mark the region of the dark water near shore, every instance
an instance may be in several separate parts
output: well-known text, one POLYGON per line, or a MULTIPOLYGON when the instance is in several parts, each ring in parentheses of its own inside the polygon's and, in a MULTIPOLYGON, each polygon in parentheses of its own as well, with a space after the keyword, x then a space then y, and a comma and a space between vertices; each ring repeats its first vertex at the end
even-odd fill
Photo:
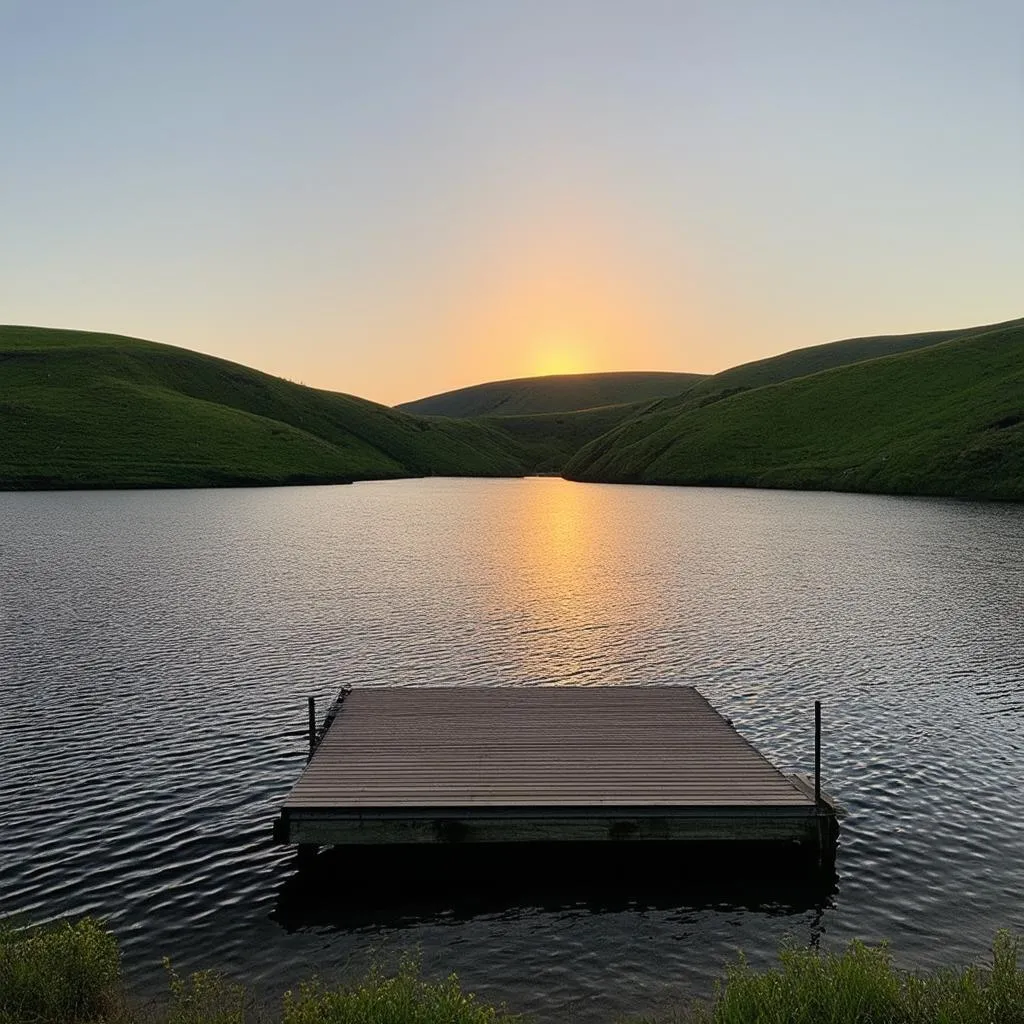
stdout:
POLYGON ((521 481, 430 480, 286 490, 0 494, 0 911, 40 919, 89 913, 106 916, 121 942, 130 981, 144 994, 164 988, 160 958, 169 954, 181 968, 219 967, 270 993, 312 974, 345 978, 404 950, 419 950, 426 974, 458 973, 468 988, 544 1019, 608 1020, 619 1013, 655 1010, 691 993, 706 993, 737 946, 764 963, 786 936, 836 947, 854 937, 891 939, 901 963, 923 966, 982 958, 996 928, 1024 926, 1024 506, 827 494, 596 486, 537 479, 521 481), (296 906, 294 858, 269 837, 277 805, 304 765, 305 696, 329 700, 341 685, 693 683, 783 769, 811 769, 813 700, 825 701, 825 781, 846 809, 834 892, 812 898, 689 886, 683 891, 641 891, 619 878, 604 900, 569 890, 461 895, 351 908, 359 881, 337 860, 317 880, 325 899, 296 906))

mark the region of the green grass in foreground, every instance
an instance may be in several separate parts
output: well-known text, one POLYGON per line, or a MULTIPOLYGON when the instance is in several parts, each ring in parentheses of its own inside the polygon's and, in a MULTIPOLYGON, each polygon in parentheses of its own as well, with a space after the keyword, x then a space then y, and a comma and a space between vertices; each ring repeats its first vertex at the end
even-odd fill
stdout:
POLYGON ((303 984, 297 993, 287 992, 284 997, 282 1018, 283 1024, 443 1024, 490 1024, 495 1021, 514 1019, 502 1009, 476 1002, 472 994, 463 993, 454 974, 439 983, 430 983, 421 979, 415 962, 407 961, 396 975, 387 976, 373 971, 359 986, 346 989, 330 989, 314 984, 303 984))
POLYGON ((200 971, 181 978, 168 961, 169 995, 163 1008, 134 1008, 122 982, 119 950, 113 936, 89 918, 76 922, 19 930, 0 924, 0 1024, 262 1024, 273 1020, 286 1024, 490 1024, 517 1019, 502 1008, 477 1002, 472 994, 463 992, 454 974, 439 982, 424 981, 414 959, 404 959, 397 972, 389 975, 374 969, 356 985, 330 988, 314 981, 301 984, 296 991, 285 992, 278 1011, 255 1005, 242 986, 213 971, 200 971))
POLYGON ((113 1019, 121 1003, 120 954, 114 937, 93 920, 85 919, 75 924, 64 924, 47 928, 17 931, 0 922, 0 1024, 21 1024, 25 1022, 87 1022, 113 1019))
MULTIPOLYGON (((439 983, 423 980, 414 961, 405 960, 394 975, 373 971, 357 985, 331 988, 313 982, 285 994, 278 1012, 254 1008, 242 987, 209 970, 181 978, 171 969, 169 999, 163 1010, 133 1010, 122 986, 117 942, 98 923, 88 919, 75 923, 21 931, 0 927, 0 1024, 249 1024, 272 1020, 287 1024, 491 1024, 518 1019, 463 992, 454 974, 439 983)), ((756 972, 741 958, 728 968, 710 1003, 681 1008, 671 1019, 698 1024, 1019 1024, 1024 1020, 1024 972, 1019 965, 1021 939, 1000 931, 994 940, 991 967, 948 968, 923 975, 896 969, 887 947, 853 942, 842 954, 792 948, 782 949, 778 968, 756 972)))
POLYGON ((726 980, 719 984, 711 1007, 698 1010, 694 1019, 711 1024, 940 1024, 1020 1024, 1024 1019, 1024 974, 1018 966, 1020 940, 1000 932, 994 941, 992 968, 947 969, 925 975, 899 971, 894 967, 888 948, 853 942, 842 954, 823 954, 795 948, 782 950, 778 969, 755 972, 742 959, 728 969, 726 980))

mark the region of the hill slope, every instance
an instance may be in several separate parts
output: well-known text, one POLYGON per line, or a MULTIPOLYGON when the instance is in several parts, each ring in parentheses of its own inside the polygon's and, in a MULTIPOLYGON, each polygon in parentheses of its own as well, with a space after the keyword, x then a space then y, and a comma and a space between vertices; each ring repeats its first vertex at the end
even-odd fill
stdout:
POLYGON ((491 382, 447 392, 398 405, 396 409, 422 415, 441 415, 464 418, 473 417, 564 413, 606 406, 636 403, 681 393, 704 378, 699 374, 636 371, 627 372, 557 375, 491 382))
MULTIPOLYGON (((968 332, 943 331, 849 339, 805 348, 734 367, 711 376, 668 374, 675 393, 664 397, 555 414, 485 415, 480 421, 508 434, 531 471, 561 471, 581 448, 608 434, 601 443, 605 448, 615 443, 617 427, 641 416, 652 431, 670 422, 682 409, 706 405, 742 391, 873 358, 933 345, 968 332), (689 377, 689 384, 677 380, 689 377)), ((557 378, 537 378, 479 386, 421 400, 425 403, 451 399, 451 409, 486 407, 491 399, 528 402, 536 399, 529 388, 554 379, 552 395, 571 395, 574 377, 557 378)), ((585 390, 578 397, 592 398, 585 390)), ((607 375, 622 378, 629 374, 607 375)), ((664 376, 644 373, 644 377, 664 376)))
POLYGON ((570 462, 564 475, 577 480, 806 488, 1024 499, 1024 319, 994 326, 950 333, 952 340, 711 399, 710 404, 684 404, 672 411, 636 417, 581 450, 570 462))
POLYGON ((478 414, 480 421, 509 435, 531 471, 562 471, 581 448, 606 435, 603 445, 613 444, 617 427, 641 416, 651 431, 667 424, 681 409, 708 404, 741 391, 802 376, 829 368, 933 345, 965 333, 961 330, 848 339, 805 348, 731 368, 711 376, 657 373, 590 375, 526 379, 477 386, 407 404, 404 408, 413 407, 447 409, 451 415, 464 415, 462 409, 487 409, 498 403, 503 410, 521 405, 531 408, 551 402, 591 401, 598 397, 594 381, 602 386, 601 397, 643 393, 644 400, 557 413, 509 414, 478 414), (660 398, 656 392, 667 392, 670 387, 673 392, 660 398))
POLYGON ((634 404, 604 406, 564 413, 554 413, 513 416, 490 416, 477 418, 473 421, 506 435, 520 458, 531 473, 560 473, 569 460, 585 445, 607 433, 624 421, 642 412, 650 404, 644 402, 634 404))
MULTIPOLYGON (((772 357, 733 367, 699 381, 683 394, 650 403, 622 420, 619 428, 614 428, 579 450, 580 459, 592 461, 621 444, 631 444, 645 433, 654 434, 667 427, 685 410, 707 406, 734 395, 760 387, 806 376, 832 368, 928 347, 957 338, 990 331, 1000 327, 1014 325, 1017 321, 958 330, 848 339, 791 351, 772 357)), ((578 471, 574 461, 572 472, 578 471)))
POLYGON ((358 398, 304 387, 230 362, 178 348, 120 336, 28 327, 0 327, 0 487, 7 489, 305 483, 425 475, 520 475, 524 469, 515 444, 505 435, 483 425, 456 420, 410 416, 358 398))
POLYGON ((927 347, 972 334, 989 331, 1008 324, 995 324, 957 330, 922 332, 903 335, 888 335, 846 339, 798 349, 731 368, 699 381, 685 396, 685 404, 707 404, 712 400, 743 390, 781 382, 843 366, 927 347))

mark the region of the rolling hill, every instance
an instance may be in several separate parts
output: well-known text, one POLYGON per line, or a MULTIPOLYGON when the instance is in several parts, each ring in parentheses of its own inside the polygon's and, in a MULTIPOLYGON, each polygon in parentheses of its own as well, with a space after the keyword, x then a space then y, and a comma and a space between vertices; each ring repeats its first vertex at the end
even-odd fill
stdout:
POLYGON ((812 349, 777 358, 806 367, 810 372, 774 384, 772 360, 742 367, 702 382, 681 398, 657 404, 582 448, 570 461, 563 474, 571 479, 596 481, 781 487, 1024 499, 1024 319, 967 330, 883 340, 859 350, 903 350, 813 373, 812 349))
POLYGON ((334 482, 425 475, 516 476, 535 471, 558 472, 577 480, 837 489, 1022 499, 1024 486, 1024 320, 964 330, 856 339, 791 352, 705 377, 683 374, 598 374, 499 382, 438 396, 459 416, 415 415, 389 408, 348 395, 310 389, 233 363, 179 348, 113 335, 29 327, 0 327, 0 489, 248 485, 334 482), (582 409, 469 415, 469 409, 536 409, 552 405, 583 405, 582 409), (613 396, 622 398, 672 388, 670 396, 593 405, 613 396))
POLYGON ((30 327, 0 326, 0 489, 20 489, 316 483, 423 475, 521 475, 525 469, 516 444, 505 434, 482 424, 443 418, 424 419, 350 396, 307 388, 233 363, 171 346, 114 335, 30 327))
POLYGON ((531 473, 559 474, 571 457, 586 444, 605 434, 624 421, 641 413, 649 403, 641 402, 636 404, 604 406, 571 412, 508 416, 485 416, 472 420, 507 436, 515 451, 531 473))
POLYGON ((613 405, 627 405, 678 394, 687 390, 704 377, 700 374, 636 371, 627 372, 557 375, 492 382, 459 389, 401 404, 395 407, 401 411, 423 415, 440 415, 463 418, 487 416, 514 416, 571 412, 613 405))
POLYGON ((842 366, 927 347, 979 332, 986 332, 1003 324, 963 329, 853 338, 792 350, 779 355, 739 365, 699 381, 685 394, 685 404, 705 404, 738 391, 780 382, 842 366))
POLYGON ((815 373, 825 369, 937 344, 966 332, 960 330, 848 339, 809 347, 734 367, 713 375, 647 372, 569 375, 494 382, 448 392, 395 407, 403 410, 471 418, 506 434, 530 472, 561 472, 582 448, 602 438, 601 445, 612 445, 619 425, 632 432, 637 429, 633 421, 641 419, 652 432, 670 422, 684 408, 707 405, 741 391, 815 373))

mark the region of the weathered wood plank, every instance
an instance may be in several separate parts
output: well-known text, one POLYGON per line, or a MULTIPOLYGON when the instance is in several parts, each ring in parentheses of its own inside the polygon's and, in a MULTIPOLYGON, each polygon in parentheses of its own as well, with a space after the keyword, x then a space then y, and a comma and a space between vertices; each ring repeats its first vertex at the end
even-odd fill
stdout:
POLYGON ((304 844, 351 844, 745 839, 805 842, 819 834, 818 817, 831 811, 816 806, 812 795, 769 763, 693 687, 621 687, 365 688, 348 693, 283 807, 280 834, 288 842, 304 844))

